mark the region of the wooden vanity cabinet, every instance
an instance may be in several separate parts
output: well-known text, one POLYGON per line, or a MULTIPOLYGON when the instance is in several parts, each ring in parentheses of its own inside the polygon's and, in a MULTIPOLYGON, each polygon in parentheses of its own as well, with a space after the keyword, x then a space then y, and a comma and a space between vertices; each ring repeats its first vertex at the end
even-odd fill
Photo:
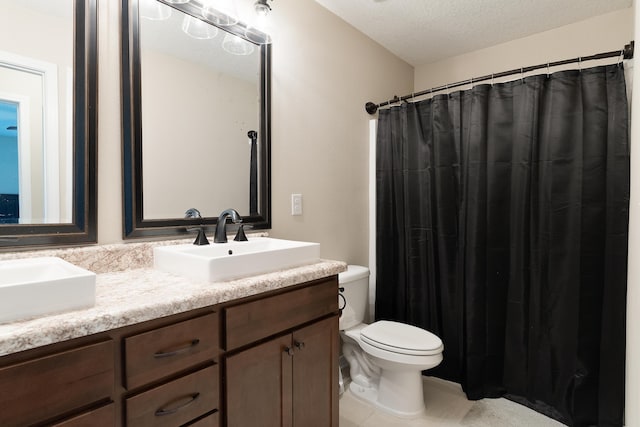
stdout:
POLYGON ((116 427, 120 426, 153 427, 286 426, 338 426, 337 393, 338 353, 337 276, 327 278, 218 305, 195 310, 0 357, 0 426, 116 427))
POLYGON ((219 315, 211 306, 189 312, 170 316, 22 352, 0 357, 0 427, 47 426, 69 427, 166 426, 180 426, 190 423, 203 426, 218 427, 220 404, 220 379, 219 358, 221 353, 219 315))
POLYGON ((207 314, 123 338, 124 354, 124 384, 128 390, 135 390, 133 394, 127 394, 125 401, 125 425, 140 427, 150 426, 159 427, 180 426, 220 409, 220 387, 218 357, 220 349, 218 313, 212 312, 207 314))
POLYGON ((228 427, 256 426, 338 427, 338 332, 337 277, 314 282, 303 288, 225 308, 227 354, 225 358, 225 376, 226 419, 228 427))

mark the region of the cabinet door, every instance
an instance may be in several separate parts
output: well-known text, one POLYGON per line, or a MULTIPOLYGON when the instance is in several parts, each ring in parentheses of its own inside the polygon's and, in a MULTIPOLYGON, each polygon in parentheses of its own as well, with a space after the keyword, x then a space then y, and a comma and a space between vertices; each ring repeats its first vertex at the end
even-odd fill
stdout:
POLYGON ((53 424, 52 427, 112 427, 116 426, 115 405, 111 403, 105 406, 85 412, 72 418, 53 424))
POLYGON ((338 427, 338 348, 339 344, 338 327, 338 315, 315 323, 307 327, 294 331, 293 336, 294 352, 293 363, 293 425, 297 427, 338 427))
POLYGON ((286 335, 271 340, 226 358, 226 411, 228 427, 246 427, 250 426, 271 427, 291 427, 291 403, 291 378, 293 351, 289 351, 291 344, 291 335, 286 335))
POLYGON ((0 368, 0 427, 32 425, 50 419, 111 397, 114 386, 114 344, 109 340, 56 353, 14 365, 0 368))

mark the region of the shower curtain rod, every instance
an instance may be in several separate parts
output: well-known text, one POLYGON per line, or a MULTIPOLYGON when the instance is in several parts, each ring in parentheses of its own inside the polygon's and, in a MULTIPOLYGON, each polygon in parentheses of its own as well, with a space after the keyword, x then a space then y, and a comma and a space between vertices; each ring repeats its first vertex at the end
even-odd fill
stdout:
POLYGON ((520 68, 475 78, 468 79, 463 81, 436 87, 407 95, 400 97, 396 96, 392 99, 378 104, 371 102, 367 102, 365 106, 366 111, 372 115, 381 107, 405 101, 410 99, 444 90, 448 90, 456 87, 463 86, 502 77, 518 74, 523 74, 530 71, 562 65, 585 61, 595 60, 619 56, 621 56, 625 59, 632 59, 634 54, 634 41, 630 41, 622 50, 611 51, 584 57, 580 57, 564 60, 520 68))

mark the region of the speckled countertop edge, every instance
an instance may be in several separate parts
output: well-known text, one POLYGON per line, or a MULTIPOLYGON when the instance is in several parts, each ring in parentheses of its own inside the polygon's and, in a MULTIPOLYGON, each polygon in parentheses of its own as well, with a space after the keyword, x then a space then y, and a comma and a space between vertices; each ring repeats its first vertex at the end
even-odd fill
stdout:
POLYGON ((0 356, 122 327, 274 290, 337 274, 346 270, 346 262, 322 260, 317 263, 225 282, 212 283, 192 280, 147 267, 98 274, 96 280, 96 304, 92 308, 39 317, 34 319, 0 324, 0 356))

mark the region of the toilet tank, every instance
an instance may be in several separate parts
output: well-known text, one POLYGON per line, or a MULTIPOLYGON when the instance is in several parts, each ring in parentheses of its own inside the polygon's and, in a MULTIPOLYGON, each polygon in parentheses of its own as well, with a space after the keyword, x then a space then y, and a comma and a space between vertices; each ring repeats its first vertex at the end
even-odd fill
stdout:
MULTIPOLYGON (((368 293, 369 283, 369 268, 355 265, 348 265, 347 271, 339 273, 339 286, 344 288, 343 295, 346 301, 346 305, 343 309, 339 322, 339 326, 340 330, 345 330, 364 322, 365 315, 369 297, 368 293)), ((345 303, 340 297, 338 306, 342 307, 345 303)))

